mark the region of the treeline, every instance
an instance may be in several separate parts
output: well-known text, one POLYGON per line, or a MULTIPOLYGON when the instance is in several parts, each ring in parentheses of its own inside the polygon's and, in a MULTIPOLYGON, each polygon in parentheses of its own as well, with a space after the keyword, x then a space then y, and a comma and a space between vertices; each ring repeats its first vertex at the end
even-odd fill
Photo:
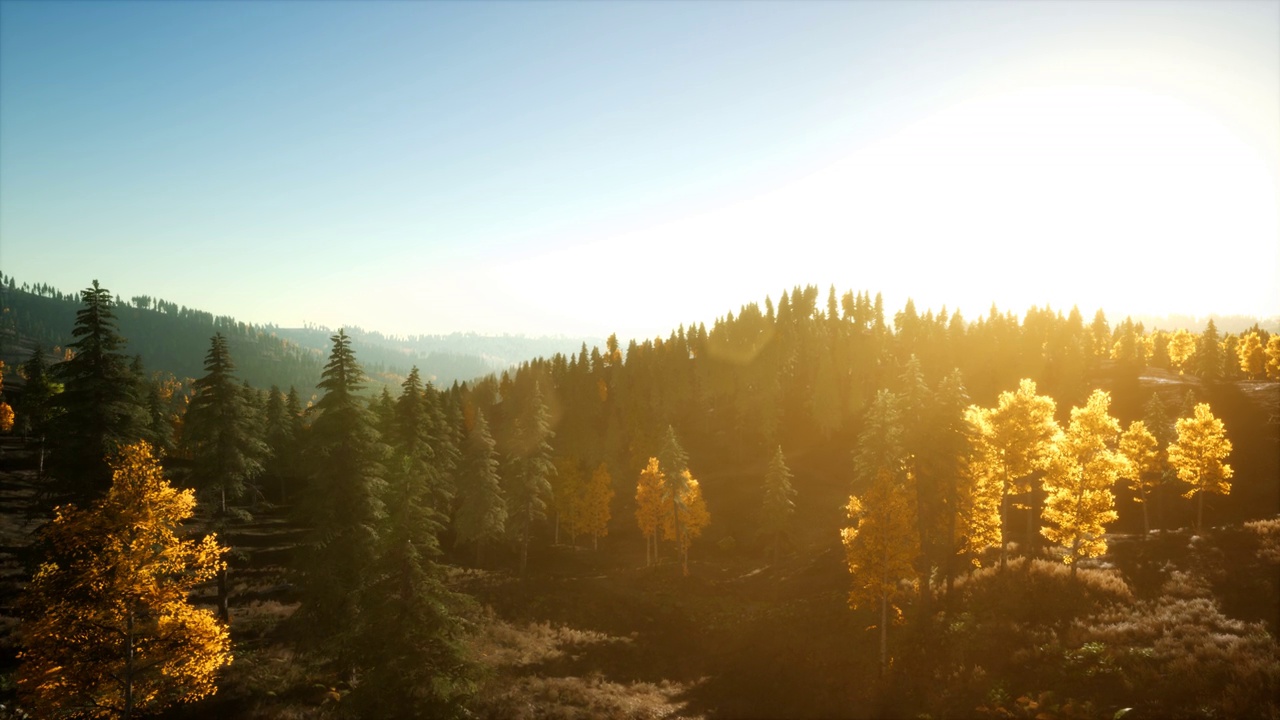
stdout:
MULTIPOLYGON (((336 333, 312 403, 308 386, 257 388, 244 379, 234 345, 219 330, 202 339, 203 367, 181 404, 164 406, 144 386, 115 320, 127 309, 94 282, 73 317, 66 359, 54 364, 35 355, 23 365, 26 387, 17 408, 19 423, 51 445, 48 492, 85 507, 111 491, 114 451, 143 441, 160 449, 171 477, 197 491, 214 522, 230 528, 264 500, 292 504, 310 535, 296 564, 303 596, 297 627, 302 639, 350 676, 362 678, 354 706, 373 714, 406 702, 431 715, 458 711, 474 677, 457 644, 467 602, 444 589, 442 559, 515 567, 522 575, 539 548, 556 541, 560 525, 583 539, 619 538, 612 548, 646 545, 656 556, 659 527, 687 573, 693 540, 714 514, 722 547, 756 545, 776 556, 796 504, 822 476, 834 477, 856 519, 877 506, 911 519, 898 534, 918 540, 879 544, 905 552, 905 562, 927 577, 944 570, 947 584, 956 576, 957 539, 988 536, 958 531, 963 507, 981 506, 989 523, 995 511, 1001 533, 1012 533, 1009 498, 1030 492, 1026 543, 1034 549, 1041 496, 1021 465, 996 471, 982 442, 965 408, 1001 407, 1014 386, 1053 397, 1042 425, 1054 422, 1056 408, 1097 406, 1094 380, 1103 375, 1132 392, 1144 367, 1194 374, 1207 386, 1238 378, 1280 377, 1280 337, 1256 327, 1242 336, 1219 333, 1211 321, 1199 335, 1150 330, 1127 319, 1112 326, 1100 311, 1087 324, 1079 312, 1032 308, 1023 318, 995 309, 973 322, 945 310, 919 313, 911 302, 889 318, 878 294, 829 291, 822 305, 817 287, 797 288, 725 316, 621 349, 615 335, 601 346, 529 361, 506 373, 438 389, 413 369, 397 390, 371 394, 350 335, 336 333), (907 476, 936 484, 911 498, 900 497, 907 476), (921 531, 938 523, 949 525, 950 547, 921 531), (933 507, 932 520, 896 509, 933 507), (790 466, 805 466, 806 481, 791 482, 790 466)), ((1097 530, 1051 538, 1084 558, 1097 530)), ((216 572, 220 611, 226 616, 228 582, 223 567, 216 572)), ((1068 481, 1038 487, 1052 499, 1068 481)))

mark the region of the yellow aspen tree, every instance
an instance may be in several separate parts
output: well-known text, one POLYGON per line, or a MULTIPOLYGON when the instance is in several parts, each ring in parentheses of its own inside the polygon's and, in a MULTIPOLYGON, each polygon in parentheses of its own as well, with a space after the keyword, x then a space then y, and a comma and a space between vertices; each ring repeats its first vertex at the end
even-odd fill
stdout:
POLYGON ((1119 440, 1118 449, 1128 461, 1121 478, 1129 481, 1129 488, 1134 492, 1134 500, 1142 506, 1145 535, 1150 533, 1149 513, 1148 509, 1152 496, 1163 480, 1164 456, 1158 446, 1158 440, 1148 429, 1144 421, 1133 421, 1121 435, 1119 440))
POLYGON ((1242 337, 1236 348, 1237 356, 1241 370, 1252 379, 1264 379, 1266 371, 1266 353, 1260 337, 1256 331, 1251 331, 1242 337))
POLYGON ((646 542, 646 565, 652 565, 657 562, 657 532, 662 520, 663 511, 662 490, 665 480, 656 457, 651 457, 646 467, 640 474, 635 497, 637 522, 646 542))
POLYGON ((1231 489, 1229 481, 1233 474, 1231 466, 1223 462, 1232 450, 1232 443, 1226 438, 1224 423, 1212 414, 1210 406, 1206 403, 1200 403, 1195 406, 1192 417, 1178 419, 1175 424, 1177 439, 1167 450, 1168 460, 1180 480, 1188 485, 1183 497, 1197 499, 1196 532, 1202 528, 1204 495, 1208 493, 1227 495, 1231 489))
POLYGON ((194 514, 194 491, 175 489, 164 479, 160 465, 146 442, 124 446, 110 461, 114 480, 106 496, 87 510, 62 505, 42 534, 49 553, 25 591, 24 604, 28 616, 23 628, 18 687, 29 708, 39 717, 127 718, 213 695, 218 671, 231 662, 229 631, 210 610, 194 608, 188 597, 195 586, 212 578, 222 565, 225 551, 211 534, 199 541, 183 539, 183 523, 194 514))
MULTIPOLYGON (((678 486, 667 483, 667 493, 679 492, 679 501, 674 503, 663 501, 662 506, 663 511, 662 526, 664 539, 675 541, 683 575, 688 576, 688 551, 692 543, 709 523, 710 517, 697 480, 686 469, 681 472, 682 481, 678 486)), ((668 482, 664 474, 664 483, 668 482)))
POLYGON ((976 406, 969 406, 965 412, 965 419, 970 429, 969 435, 971 439, 958 505, 961 529, 964 540, 962 552, 969 555, 974 566, 981 567, 980 555, 987 549, 1003 546, 1002 514, 1003 482, 992 447, 985 439, 990 436, 987 417, 989 411, 976 406))
POLYGON ((1179 374, 1183 374, 1190 360, 1197 350, 1196 336, 1184 329, 1177 329, 1170 337, 1167 349, 1171 365, 1178 370, 1179 374))
POLYGON ((575 543, 580 524, 578 514, 582 505, 581 498, 583 487, 579 463, 575 457, 562 457, 555 462, 556 472, 551 481, 552 495, 552 507, 555 513, 554 530, 554 544, 560 544, 560 534, 562 527, 569 533, 571 543, 575 543))
POLYGON ((985 442, 993 462, 993 474, 998 477, 1002 488, 1001 509, 1002 538, 1001 549, 1001 567, 1007 562, 1009 496, 1026 495, 1024 506, 1028 511, 1027 554, 1033 553, 1040 512, 1039 483, 1033 480, 1032 474, 1043 468, 1058 427, 1054 417, 1056 403, 1051 397, 1038 395, 1036 383, 1029 379, 1022 379, 1016 391, 1001 392, 996 407, 985 414, 985 422, 975 429, 983 431, 979 442, 985 442))
POLYGON ((11 431, 14 425, 15 414, 8 402, 0 401, 0 433, 7 433, 11 431))
POLYGON ((1266 358, 1266 378, 1272 380, 1280 380, 1280 334, 1273 334, 1269 339, 1265 350, 1266 358))
POLYGON ((591 537, 593 549, 598 549, 598 539, 607 535, 609 521, 611 517, 610 505, 615 493, 612 487, 612 479, 605 464, 601 463, 596 469, 581 495, 581 505, 578 513, 579 529, 582 533, 591 537))
POLYGON ((1055 437, 1046 467, 1045 485, 1047 493, 1043 517, 1049 523, 1041 528, 1042 535, 1065 549, 1064 562, 1071 565, 1073 576, 1081 559, 1098 556, 1106 552, 1105 526, 1116 519, 1112 487, 1129 462, 1124 455, 1114 450, 1120 431, 1119 422, 1109 414, 1110 394, 1096 389, 1083 407, 1072 408, 1068 428, 1055 437))
POLYGON ((915 510, 912 496, 903 485, 895 480, 891 471, 882 467, 870 488, 860 497, 851 495, 846 509, 852 525, 841 530, 847 565, 852 578, 852 588, 848 597, 850 607, 854 609, 869 607, 879 611, 881 674, 886 669, 888 661, 887 640, 890 609, 898 616, 900 611, 894 603, 900 599, 914 595, 916 580, 915 562, 919 552, 919 540, 915 525, 915 510))

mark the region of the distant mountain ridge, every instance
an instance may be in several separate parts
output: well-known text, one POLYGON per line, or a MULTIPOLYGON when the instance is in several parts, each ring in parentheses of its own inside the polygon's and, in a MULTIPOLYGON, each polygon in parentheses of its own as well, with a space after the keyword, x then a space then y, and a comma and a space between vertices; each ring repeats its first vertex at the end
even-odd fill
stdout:
MULTIPOLYGON (((295 387, 306 397, 315 386, 331 346, 330 336, 337 331, 322 327, 292 328, 250 324, 148 296, 136 296, 127 301, 117 296, 115 310, 121 334, 127 339, 126 353, 140 356, 147 372, 168 372, 181 379, 203 376, 203 362, 213 333, 220 332, 227 337, 239 378, 256 387, 295 387)), ((357 356, 374 385, 396 385, 416 365, 424 378, 440 386, 469 381, 539 357, 578 352, 582 345, 603 345, 603 340, 591 338, 499 336, 491 337, 468 333, 400 338, 352 327, 345 330, 352 337, 357 356)), ((26 360, 36 342, 51 354, 71 343, 76 311, 80 308, 79 292, 64 292, 45 284, 20 283, 0 272, 0 358, 13 367, 26 360)))

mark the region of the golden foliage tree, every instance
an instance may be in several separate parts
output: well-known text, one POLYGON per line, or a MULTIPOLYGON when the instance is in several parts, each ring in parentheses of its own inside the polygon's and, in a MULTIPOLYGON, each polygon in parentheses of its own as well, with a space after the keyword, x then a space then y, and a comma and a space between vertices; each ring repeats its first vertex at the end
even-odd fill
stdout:
POLYGON ((1266 375, 1269 380, 1280 380, 1280 334, 1275 334, 1270 337, 1265 350, 1266 356, 1266 375))
POLYGON ((1185 329, 1178 329, 1170 336, 1167 351, 1171 365, 1177 369, 1181 375, 1184 372, 1197 349, 1197 337, 1185 329))
POLYGON ((657 560, 657 532, 662 520, 662 490, 665 480, 656 457, 651 457, 646 467, 640 474, 636 492, 636 518, 640 529, 646 540, 646 565, 653 565, 657 560))
POLYGON ((664 473, 664 500, 660 506, 663 512, 662 525, 664 539, 676 541, 678 556, 680 560, 683 574, 688 576, 688 551, 692 543, 709 523, 710 517, 698 483, 687 468, 680 473, 682 482, 673 484, 664 473), (674 502, 669 501, 671 497, 677 498, 674 502))
POLYGON ((1237 356, 1241 370, 1252 379, 1261 379, 1265 377, 1266 369, 1266 353, 1261 339, 1256 331, 1252 331, 1243 336, 1236 348, 1237 356))
POLYGON ((579 531, 592 538, 593 549, 598 549, 598 539, 607 535, 609 521, 611 517, 610 505, 615 493, 612 487, 612 479, 605 464, 601 463, 594 472, 590 480, 585 486, 580 497, 580 506, 576 515, 579 531))
POLYGON ((986 469, 990 476, 985 482, 989 486, 998 482, 1001 488, 1001 564, 1006 563, 1007 545, 1009 496, 1025 495, 1028 512, 1028 554, 1032 551, 1035 538, 1034 528, 1039 519, 1039 488, 1032 478, 1033 473, 1043 468, 1058 428, 1054 415, 1057 403, 1050 397, 1037 394, 1037 384, 1029 379, 1022 379, 1017 390, 1002 392, 994 409, 969 414, 977 442, 987 445, 982 453, 988 460, 986 469))
POLYGON ((1105 526, 1116 519, 1112 486, 1125 471, 1128 461, 1124 455, 1114 450, 1120 431, 1119 422, 1109 414, 1110 394, 1096 389, 1083 407, 1073 408, 1068 428, 1056 436, 1046 466, 1045 486, 1048 493, 1043 515, 1048 524, 1040 530, 1045 537, 1065 548, 1064 562, 1071 564, 1073 576, 1079 560, 1100 555, 1106 552, 1105 526))
POLYGON ((968 406, 964 416, 972 439, 963 469, 957 504, 961 530, 964 540, 962 551, 970 556, 975 566, 981 566, 980 555, 987 549, 1003 546, 1002 512, 1004 485, 994 448, 985 439, 991 432, 987 418, 989 411, 976 406, 968 406))
POLYGON ((1174 469, 1179 480, 1187 484, 1188 488, 1184 493, 1184 497, 1197 499, 1196 531, 1202 527, 1204 495, 1208 493, 1227 495, 1231 489, 1229 481, 1233 474, 1231 466, 1223 462, 1232 450, 1232 443, 1226 438, 1224 423, 1212 414, 1210 406, 1206 403, 1200 403, 1195 406, 1192 417, 1178 419, 1175 424, 1177 439, 1167 450, 1169 463, 1174 469))
POLYGON ((192 516, 196 502, 191 490, 177 490, 166 481, 149 444, 141 442, 124 447, 110 460, 114 481, 106 496, 87 510, 63 505, 41 535, 48 554, 27 588, 24 603, 28 617, 24 625, 18 684, 25 701, 38 717, 125 717, 199 699, 215 692, 217 671, 231 662, 229 633, 210 610, 195 608, 188 599, 193 587, 211 578, 223 564, 224 549, 212 534, 199 541, 182 538, 182 523, 192 516))
POLYGON ((1165 458, 1158 446, 1158 440, 1148 429, 1144 421, 1133 421, 1120 437, 1118 448, 1128 461, 1124 469, 1121 478, 1129 480, 1129 487, 1134 493, 1134 500, 1142 506, 1144 526, 1144 533, 1150 534, 1150 527, 1148 506, 1154 493, 1162 483, 1165 458))
POLYGON ((572 542, 576 537, 580 524, 579 513, 582 507, 581 496, 584 491, 579 462, 573 457, 562 457, 555 460, 556 473, 551 480, 552 496, 552 508, 555 512, 554 533, 554 543, 558 545, 560 541, 560 533, 562 526, 569 534, 572 542))
POLYGON ((913 594, 916 580, 915 562, 919 552, 919 539, 915 529, 915 513, 912 496, 887 468, 881 468, 874 483, 862 497, 850 496, 847 508, 848 516, 854 525, 841 529, 841 536, 853 585, 849 597, 849 605, 854 609, 877 605, 880 613, 880 638, 881 672, 887 667, 887 632, 890 608, 897 610, 894 601, 913 594))

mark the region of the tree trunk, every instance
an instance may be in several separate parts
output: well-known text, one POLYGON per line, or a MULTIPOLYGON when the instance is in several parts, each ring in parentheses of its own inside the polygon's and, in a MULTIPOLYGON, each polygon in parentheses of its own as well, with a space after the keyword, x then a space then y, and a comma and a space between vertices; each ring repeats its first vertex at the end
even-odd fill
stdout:
POLYGON ((1149 500, 1144 490, 1142 497, 1142 504, 1144 527, 1144 539, 1150 536, 1150 528, 1148 508, 1149 500))
POLYGON ((1001 531, 1001 545, 999 565, 1000 569, 1005 570, 1007 563, 1007 534, 1006 530, 1008 510, 1008 498, 1007 493, 1002 492, 1000 513, 1001 517, 1000 527, 1001 531))
POLYGON ((218 618, 225 624, 229 624, 230 620, 229 615, 229 608, 228 585, 227 581, 228 575, 228 571, 225 563, 217 575, 217 586, 218 618))
POLYGON ((1203 511, 1203 501, 1205 493, 1202 489, 1197 495, 1197 512, 1195 530, 1196 534, 1200 534, 1202 526, 1203 511))
POLYGON ((532 521, 531 500, 526 507, 526 520, 523 527, 519 567, 519 576, 524 577, 527 565, 527 557, 530 529, 532 521))
POLYGON ((124 707, 122 717, 127 719, 132 717, 133 705, 133 680, 134 658, 134 612, 128 611, 126 623, 126 659, 123 683, 124 707))
POLYGON ((880 677, 883 678, 886 672, 887 666, 887 639, 888 605, 887 594, 882 594, 881 605, 880 638, 880 677))

